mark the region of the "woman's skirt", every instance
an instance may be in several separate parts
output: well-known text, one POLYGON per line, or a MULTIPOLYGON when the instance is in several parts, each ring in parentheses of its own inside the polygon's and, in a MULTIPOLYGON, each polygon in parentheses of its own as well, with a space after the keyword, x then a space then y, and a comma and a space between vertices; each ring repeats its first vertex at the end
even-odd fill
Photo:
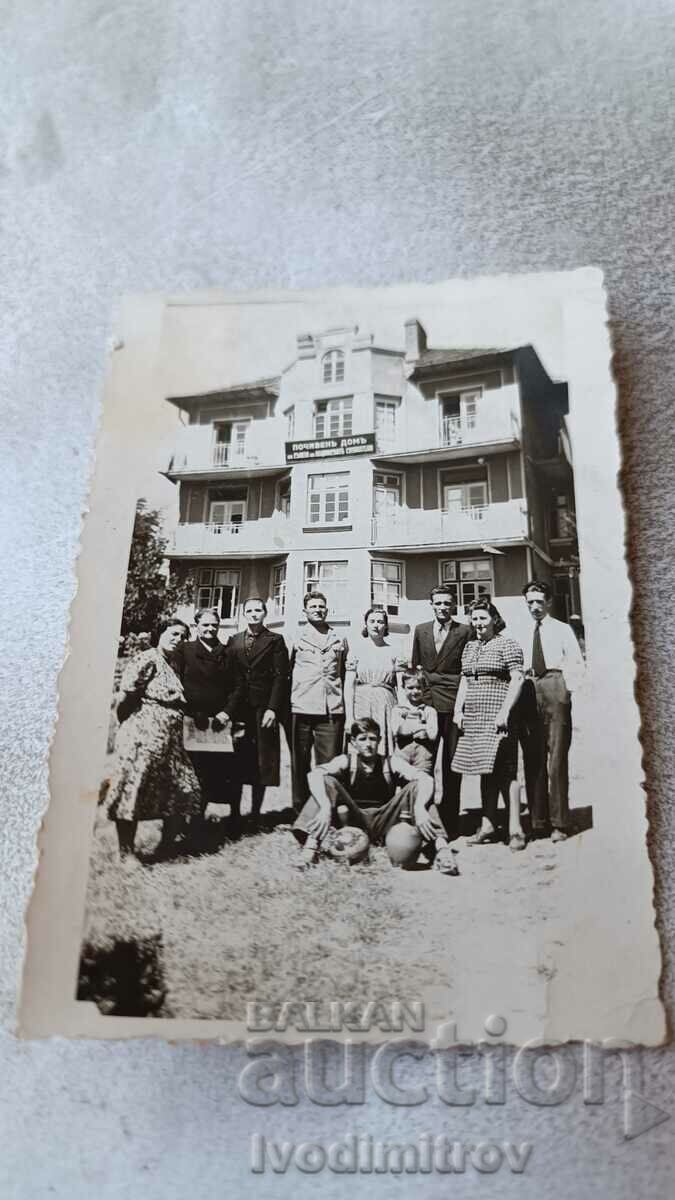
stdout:
POLYGON ((140 708, 122 723, 117 733, 115 761, 106 801, 108 816, 114 820, 140 821, 198 814, 201 810, 201 794, 197 776, 187 753, 183 747, 183 719, 181 711, 145 699, 140 708))
POLYGON ((452 770, 458 773, 473 775, 492 774, 499 754, 498 768, 502 777, 516 778, 518 744, 515 723, 510 721, 507 733, 498 733, 495 728, 495 719, 502 706, 508 690, 508 683, 491 677, 480 677, 476 680, 470 679, 464 706, 464 725, 452 762, 452 770))
POLYGON ((379 725, 381 734, 378 749, 379 754, 390 757, 394 752, 394 746, 391 725, 391 713, 396 701, 395 692, 387 686, 356 682, 354 692, 354 719, 358 720, 367 717, 374 719, 379 725))

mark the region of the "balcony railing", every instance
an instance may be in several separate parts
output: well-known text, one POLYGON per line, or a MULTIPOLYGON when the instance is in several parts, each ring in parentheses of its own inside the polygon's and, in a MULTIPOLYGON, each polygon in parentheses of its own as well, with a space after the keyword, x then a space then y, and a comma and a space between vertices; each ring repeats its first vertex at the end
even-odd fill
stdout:
POLYGON ((284 465, 285 423, 275 417, 251 421, 245 438, 235 438, 229 442, 215 441, 214 425, 210 424, 194 424, 183 427, 177 433, 175 446, 167 472, 175 475, 223 470, 267 468, 284 465))
POLYGON ((508 440, 519 441, 520 429, 518 418, 512 410, 493 408, 487 413, 478 410, 473 416, 443 416, 441 422, 441 446, 452 447, 485 443, 491 441, 508 440))
POLYGON ((246 447, 245 443, 215 443, 212 448, 211 459, 211 465, 218 467, 225 466, 232 466, 246 465, 249 461, 257 462, 257 459, 246 453, 246 447))
POLYGON ((515 540, 526 537, 528 533, 527 515, 522 500, 514 500, 505 502, 441 510, 408 509, 402 506, 372 519, 372 544, 376 546, 404 546, 417 547, 425 545, 462 543, 471 544, 515 540))
POLYGON ((234 554, 238 555, 283 552, 286 548, 285 543, 289 526, 287 517, 279 513, 272 517, 251 521, 223 523, 181 523, 175 530, 169 546, 169 553, 177 556, 222 555, 234 554))

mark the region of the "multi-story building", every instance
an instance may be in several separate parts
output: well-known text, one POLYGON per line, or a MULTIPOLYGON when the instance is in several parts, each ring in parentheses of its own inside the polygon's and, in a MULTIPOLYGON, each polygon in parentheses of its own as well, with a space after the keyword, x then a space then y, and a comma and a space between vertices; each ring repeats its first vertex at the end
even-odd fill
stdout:
POLYGON ((190 582, 194 606, 216 606, 225 636, 241 624, 242 603, 250 594, 268 598, 269 624, 292 636, 308 589, 326 593, 332 624, 360 630, 362 613, 373 604, 387 610, 394 641, 404 641, 415 622, 429 619, 428 592, 441 582, 456 596, 460 613, 479 594, 491 592, 507 620, 515 605, 522 611, 521 587, 532 574, 548 579, 554 587, 556 612, 563 618, 580 609, 571 445, 566 427, 567 384, 551 381, 532 346, 504 349, 428 349, 424 327, 413 319, 405 324, 405 348, 383 348, 354 328, 333 329, 297 338, 297 359, 278 376, 204 394, 169 398, 184 416, 166 476, 179 485, 179 521, 170 546, 171 571, 190 582))

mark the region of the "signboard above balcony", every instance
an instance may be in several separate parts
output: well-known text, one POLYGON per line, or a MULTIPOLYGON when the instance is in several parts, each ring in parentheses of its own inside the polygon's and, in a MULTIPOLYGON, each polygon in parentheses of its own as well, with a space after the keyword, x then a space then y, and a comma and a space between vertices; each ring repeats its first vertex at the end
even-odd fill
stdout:
POLYGON ((375 432, 371 433, 301 441, 289 441, 285 443, 286 463, 317 459, 322 459, 338 457, 349 457, 361 454, 373 454, 375 450, 375 432))

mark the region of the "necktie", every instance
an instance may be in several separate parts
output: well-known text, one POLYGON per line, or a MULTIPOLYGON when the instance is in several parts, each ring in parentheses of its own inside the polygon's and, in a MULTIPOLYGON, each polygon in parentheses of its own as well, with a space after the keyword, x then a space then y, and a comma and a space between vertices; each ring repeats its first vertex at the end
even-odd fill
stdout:
POLYGON ((535 677, 540 677, 544 675, 547 669, 541 641, 540 628, 541 622, 537 621, 535 625, 532 648, 532 670, 535 677))

